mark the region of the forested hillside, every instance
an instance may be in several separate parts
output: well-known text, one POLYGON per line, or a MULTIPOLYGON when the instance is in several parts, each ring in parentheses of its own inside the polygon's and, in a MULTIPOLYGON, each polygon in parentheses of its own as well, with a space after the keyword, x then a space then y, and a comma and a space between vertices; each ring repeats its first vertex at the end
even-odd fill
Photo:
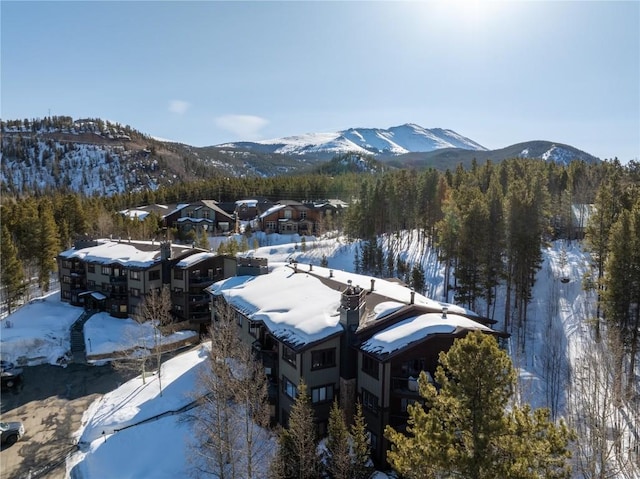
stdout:
POLYGON ((40 119, 9 120, 0 122, 2 134, 2 161, 0 167, 0 190, 3 195, 15 196, 61 192, 106 196, 128 192, 154 191, 159 188, 214 177, 265 177, 311 169, 316 162, 274 154, 266 154, 209 147, 200 148, 170 141, 161 141, 125 125, 96 118, 76 119, 66 116, 53 116, 40 119))

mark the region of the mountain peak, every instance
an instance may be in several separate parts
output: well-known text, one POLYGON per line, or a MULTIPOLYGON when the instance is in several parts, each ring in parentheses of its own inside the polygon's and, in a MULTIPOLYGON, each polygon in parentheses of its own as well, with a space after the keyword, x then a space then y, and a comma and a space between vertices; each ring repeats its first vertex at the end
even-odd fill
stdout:
POLYGON ((352 128, 332 133, 312 133, 254 142, 247 142, 229 143, 217 146, 232 147, 263 151, 267 149, 272 153, 277 153, 304 156, 327 157, 347 153, 356 153, 377 156, 394 156, 414 152, 428 152, 445 148, 459 148, 469 150, 486 151, 483 146, 453 131, 439 128, 427 129, 414 123, 407 123, 386 129, 376 128, 352 128))

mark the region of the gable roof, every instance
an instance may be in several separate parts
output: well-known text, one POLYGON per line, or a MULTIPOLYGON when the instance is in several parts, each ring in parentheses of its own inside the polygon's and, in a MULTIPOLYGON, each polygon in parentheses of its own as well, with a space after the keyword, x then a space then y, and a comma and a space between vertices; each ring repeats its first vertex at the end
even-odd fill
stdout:
POLYGON ((414 345, 438 334, 459 334, 465 331, 480 331, 488 333, 495 331, 473 320, 455 314, 425 313, 417 316, 413 316, 393 324, 376 333, 361 344, 360 349, 373 355, 382 360, 388 360, 396 353, 406 348, 414 345))

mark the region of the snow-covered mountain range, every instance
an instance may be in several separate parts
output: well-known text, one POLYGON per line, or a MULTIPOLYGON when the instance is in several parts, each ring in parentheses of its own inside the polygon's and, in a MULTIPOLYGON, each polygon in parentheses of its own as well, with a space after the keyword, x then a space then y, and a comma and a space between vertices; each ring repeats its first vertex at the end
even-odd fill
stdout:
POLYGON ((0 121, 2 148, 0 154, 0 192, 7 194, 41 193, 61 189, 92 195, 110 195, 127 191, 155 190, 159 187, 222 175, 237 177, 270 177, 285 174, 322 172, 326 174, 339 174, 346 171, 372 172, 390 168, 435 168, 443 171, 461 165, 468 168, 473 162, 482 163, 488 160, 499 162, 511 158, 535 158, 565 164, 577 159, 590 163, 600 161, 591 155, 568 145, 546 141, 532 141, 513 145, 497 150, 488 150, 480 144, 453 131, 439 128, 427 129, 414 124, 406 124, 386 129, 376 128, 353 128, 333 133, 315 133, 257 142, 238 142, 206 147, 198 147, 156 139, 130 127, 98 119, 74 119, 70 117, 49 117, 41 119, 0 121))
POLYGON ((408 123, 386 129, 376 128, 353 128, 331 133, 309 133, 301 135, 251 142, 239 142, 216 145, 221 148, 236 148, 262 152, 301 156, 305 155, 324 156, 334 156, 338 154, 355 153, 378 156, 395 156, 413 152, 427 152, 447 148, 457 148, 467 150, 483 151, 488 150, 478 143, 451 130, 439 128, 427 129, 415 124, 408 123))

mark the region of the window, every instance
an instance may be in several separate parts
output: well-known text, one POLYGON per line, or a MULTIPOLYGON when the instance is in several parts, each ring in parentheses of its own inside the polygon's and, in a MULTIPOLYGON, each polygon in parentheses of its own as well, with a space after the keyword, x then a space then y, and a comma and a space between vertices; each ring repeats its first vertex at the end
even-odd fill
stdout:
POLYGON ((335 366, 335 348, 313 351, 312 352, 312 370, 333 367, 335 366))
POLYGON ((72 262, 68 260, 64 260, 63 262, 62 260, 62 267, 66 269, 72 269, 72 262))
POLYGON ((102 283, 102 291, 105 292, 109 292, 111 291, 111 287, 110 283, 102 283))
POLYGON ((68 284, 72 283, 71 282, 71 280, 70 276, 66 275, 64 275, 63 278, 63 283, 68 284))
POLYGON ((252 321, 249 321, 249 331, 250 335, 257 338, 260 334, 260 324, 256 322, 252 321))
POLYGON ((88 264, 88 272, 91 273, 95 273, 95 265, 93 264, 88 264))
POLYGON ((378 397, 363 388, 362 391, 362 402, 363 406, 372 411, 377 413, 378 405, 378 397))
POLYGON ((379 366, 377 361, 369 356, 362 354, 362 371, 373 378, 378 379, 379 375, 379 366))
POLYGON ((297 396, 297 389, 296 385, 291 382, 286 376, 282 376, 282 389, 285 394, 294 401, 297 396))
POLYGON ((174 279, 178 280, 182 280, 183 278, 183 270, 181 269, 175 269, 174 272, 174 279))
POLYGON ((131 280, 140 280, 140 273, 141 272, 132 270, 129 272, 129 276, 131 280))
POLYGON ((140 289, 136 288, 131 288, 130 291, 130 295, 133 297, 139 297, 140 295, 140 289))
POLYGON ((300 211, 300 219, 303 220, 307 218, 307 211, 300 211))
POLYGON ((177 311, 183 311, 183 306, 179 304, 174 304, 173 307, 174 310, 177 311))
POLYGON ((102 266, 101 271, 103 275, 108 275, 110 276, 112 272, 112 268, 108 266, 102 266))
POLYGON ((332 401, 334 397, 334 388, 333 384, 329 384, 331 385, 327 385, 311 389, 311 395, 312 403, 319 403, 328 401, 332 401))
POLYGON ((161 279, 160 278, 160 271, 158 270, 152 270, 148 272, 148 277, 149 281, 153 281, 161 279))
POLYGON ((94 289, 95 287, 95 281, 93 280, 88 280, 87 283, 87 287, 90 289, 94 289))
POLYGON ((277 226, 275 221, 267 221, 266 224, 266 229, 272 231, 276 230, 277 226))
POLYGON ((291 365, 296 366, 296 353, 290 348, 285 345, 283 345, 282 356, 283 359, 291 364, 291 365))
POLYGON ((378 440, 377 439, 377 435, 371 431, 372 430, 367 429, 367 433, 369 440, 370 446, 372 451, 376 451, 377 449, 378 440))
POLYGON ((284 218, 287 219, 291 219, 292 217, 292 210, 288 209, 285 209, 284 212, 284 218))
POLYGON ((242 313, 236 312, 236 322, 238 326, 242 327, 243 319, 242 313))
POLYGON ((65 299, 71 299, 71 291, 63 290, 62 293, 62 298, 65 299))
POLYGON ((426 370, 426 360, 423 358, 418 358, 402 363, 402 371, 403 375, 408 375, 417 376, 421 371, 426 370))

